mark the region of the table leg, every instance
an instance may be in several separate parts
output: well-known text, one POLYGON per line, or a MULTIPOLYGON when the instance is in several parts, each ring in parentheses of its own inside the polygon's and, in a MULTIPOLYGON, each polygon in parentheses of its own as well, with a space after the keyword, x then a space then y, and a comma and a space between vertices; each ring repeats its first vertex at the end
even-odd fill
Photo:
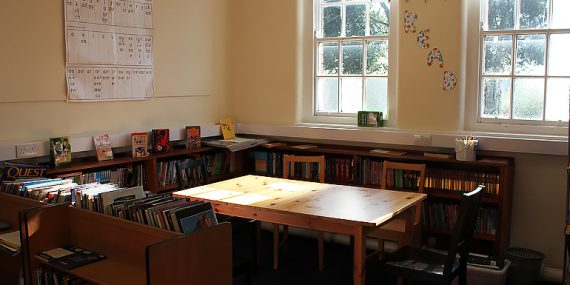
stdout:
POLYGON ((354 233, 354 254, 353 273, 354 285, 365 285, 365 272, 366 250, 366 237, 364 234, 364 230, 362 226, 355 226, 354 233))

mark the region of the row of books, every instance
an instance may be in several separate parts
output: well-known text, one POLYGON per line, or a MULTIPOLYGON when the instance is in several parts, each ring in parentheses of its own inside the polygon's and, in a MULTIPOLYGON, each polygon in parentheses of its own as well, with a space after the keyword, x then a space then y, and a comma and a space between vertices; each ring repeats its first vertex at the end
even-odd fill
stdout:
MULTIPOLYGON (((476 188, 477 185, 485 185, 485 195, 493 197, 499 196, 500 190, 500 174, 496 172, 453 169, 446 169, 427 167, 425 176, 424 187, 427 191, 431 190, 461 192, 470 191, 476 188)), ((343 158, 327 157, 325 170, 326 174, 326 181, 332 183, 354 184, 361 185, 381 185, 383 164, 381 159, 359 156, 353 158, 343 158)), ((255 173, 277 176, 282 176, 282 154, 277 152, 272 152, 260 150, 254 150, 250 156, 254 163, 254 169, 255 173)), ((387 176, 388 178, 387 184, 388 188, 405 189, 415 190, 419 188, 418 173, 413 171, 388 170, 387 176)))
POLYGON ((163 229, 184 233, 189 233, 218 224, 217 218, 210 203, 197 201, 189 202, 175 198, 169 195, 155 195, 147 197, 122 201, 113 205, 112 215, 124 219, 163 229))
MULTIPOLYGON (((453 230, 453 227, 457 221, 459 213, 459 206, 457 203, 437 202, 431 202, 424 205, 423 210, 423 216, 424 226, 438 229, 453 230)), ((497 210, 495 209, 482 207, 479 211, 474 232, 481 235, 493 236, 496 234, 497 222, 497 210)))
POLYGON ((328 157, 327 156, 325 166, 325 177, 327 182, 333 183, 350 184, 353 179, 353 159, 340 158, 328 157))
POLYGON ((72 190, 79 186, 78 184, 73 182, 72 179, 61 179, 63 178, 49 179, 36 178, 32 179, 20 179, 13 181, 3 181, 0 187, 0 192, 11 194, 36 200, 48 203, 59 203, 72 202, 73 197, 72 190))
POLYGON ((145 177, 145 172, 144 165, 136 165, 133 167, 124 167, 111 170, 105 170, 85 173, 81 172, 77 172, 60 175, 57 177, 66 178, 71 178, 76 184, 85 184, 97 182, 102 183, 111 183, 116 184, 120 187, 128 187, 144 185, 145 177))
POLYGON ((38 285, 79 285, 88 284, 90 283, 79 278, 64 272, 47 266, 38 266, 35 271, 36 283, 38 285))
POLYGON ((294 162, 290 163, 289 170, 289 174, 288 178, 295 179, 313 181, 320 181, 319 172, 319 167, 318 163, 310 162, 294 162))
POLYGON ((449 191, 457 191, 464 192, 473 190, 479 185, 485 185, 485 194, 488 196, 498 196, 500 192, 500 174, 491 172, 467 170, 449 169, 427 168, 426 170, 425 189, 435 189, 449 191))
POLYGON ((224 175, 230 173, 230 163, 231 155, 227 152, 216 152, 214 153, 209 153, 201 155, 201 159, 205 159, 207 167, 207 171, 208 175, 213 177, 218 176, 224 175))
POLYGON ((266 174, 278 177, 282 177, 283 169, 283 155, 279 153, 274 152, 260 151, 250 151, 250 157, 254 162, 253 171, 258 174, 266 174))

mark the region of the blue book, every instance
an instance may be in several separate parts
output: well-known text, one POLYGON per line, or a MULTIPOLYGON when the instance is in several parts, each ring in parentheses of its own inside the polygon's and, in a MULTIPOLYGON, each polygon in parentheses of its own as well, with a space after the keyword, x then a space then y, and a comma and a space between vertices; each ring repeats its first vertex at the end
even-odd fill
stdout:
POLYGON ((202 203, 186 209, 176 212, 176 216, 179 223, 180 228, 183 233, 191 233, 195 231, 213 226, 218 224, 218 222, 214 211, 210 203, 202 203))

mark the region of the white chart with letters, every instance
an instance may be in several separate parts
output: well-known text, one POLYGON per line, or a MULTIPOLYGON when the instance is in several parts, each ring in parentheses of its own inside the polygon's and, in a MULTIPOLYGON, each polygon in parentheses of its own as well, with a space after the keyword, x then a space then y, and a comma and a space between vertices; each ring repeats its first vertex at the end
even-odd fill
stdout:
POLYGON ((68 101, 134 100, 150 98, 154 95, 153 72, 153 0, 133 0, 129 1, 111 0, 64 0, 65 9, 66 63, 68 101))

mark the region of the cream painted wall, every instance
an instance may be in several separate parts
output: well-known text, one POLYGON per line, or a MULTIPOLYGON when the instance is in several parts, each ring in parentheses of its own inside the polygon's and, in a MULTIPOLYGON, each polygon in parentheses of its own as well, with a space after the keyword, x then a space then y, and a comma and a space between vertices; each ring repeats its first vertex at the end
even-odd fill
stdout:
MULTIPOLYGON (((298 48, 304 44, 295 33, 300 30, 295 21, 303 1, 253 0, 242 1, 234 0, 230 4, 232 12, 230 16, 232 49, 231 54, 231 90, 235 116, 239 122, 261 124, 286 124, 297 123, 299 109, 294 106, 304 94, 297 93, 308 89, 295 84, 302 84, 302 80, 296 80, 295 71, 299 55, 298 48)), ((396 124, 398 128, 416 130, 420 132, 463 130, 462 112, 464 99, 462 92, 464 82, 460 82, 452 92, 442 91, 443 70, 449 70, 456 74, 459 80, 463 77, 462 50, 462 17, 465 1, 430 0, 426 1, 398 1, 401 22, 405 9, 418 13, 417 30, 430 28, 430 47, 440 47, 444 57, 444 68, 427 66, 427 51, 418 47, 415 34, 406 34, 400 26, 399 32, 398 77, 398 118, 396 124)), ((555 156, 509 153, 498 154, 515 157, 515 174, 511 232, 511 245, 536 249, 546 254, 545 265, 561 269, 563 254, 563 234, 566 180, 564 172, 566 163, 566 157, 555 156)))
POLYGON ((252 0, 242 1, 230 0, 230 41, 232 46, 231 55, 231 79, 232 105, 235 111, 235 117, 237 121, 245 123, 260 123, 289 124, 294 123, 297 115, 297 103, 300 99, 297 93, 298 81, 297 72, 297 10, 299 1, 287 0, 252 0))
POLYGON ((46 140, 50 137, 63 135, 88 136, 103 132, 115 133, 156 128, 178 128, 191 124, 211 124, 226 116, 231 116, 227 86, 228 71, 227 66, 227 26, 228 0, 179 0, 155 1, 155 48, 154 52, 155 74, 155 98, 142 101, 87 103, 66 103, 63 0, 35 0, 30 1, 10 1, 5 3, 0 11, 0 31, 3 36, 0 46, 0 113, 5 123, 0 125, 1 143, 12 142, 46 140))
POLYGON ((450 71, 459 76, 460 71, 461 24, 461 1, 431 0, 433 1, 399 1, 401 20, 398 36, 398 105, 398 119, 396 123, 397 127, 403 129, 414 129, 438 131, 453 131, 461 129, 459 117, 460 111, 459 85, 451 91, 443 91, 442 84, 444 71, 450 71), (405 11, 416 13, 416 33, 405 33, 402 25, 405 11), (434 48, 440 49, 443 55, 444 64, 443 68, 439 66, 437 59, 431 67, 427 65, 428 53, 434 48), (417 43, 417 36, 418 32, 429 28, 429 49, 421 49, 417 43))

